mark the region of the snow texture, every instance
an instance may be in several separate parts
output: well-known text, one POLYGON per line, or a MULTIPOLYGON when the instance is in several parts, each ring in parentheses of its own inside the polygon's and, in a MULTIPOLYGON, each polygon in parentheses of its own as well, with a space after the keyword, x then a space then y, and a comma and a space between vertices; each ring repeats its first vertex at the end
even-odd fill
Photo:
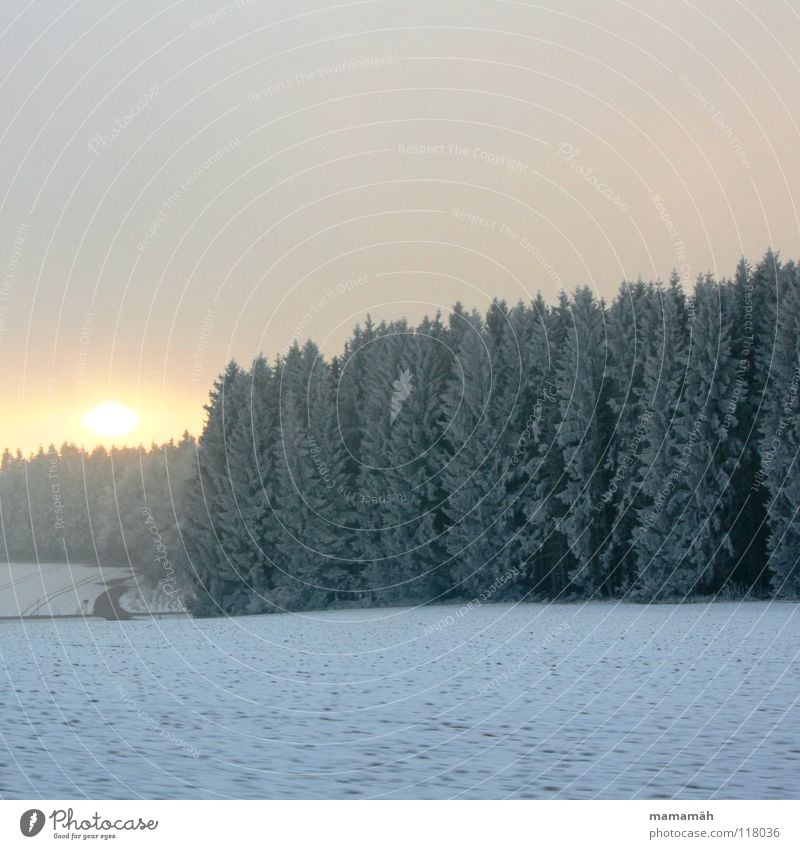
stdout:
POLYGON ((799 678, 800 615, 794 602, 638 606, 612 603, 449 606, 200 620, 178 619, 120 622, 65 620, 0 623, 0 727, 7 752, 0 757, 0 796, 7 798, 329 798, 372 797, 435 798, 796 798, 800 795, 799 678))
POLYGON ((98 601, 116 584, 125 584, 119 603, 122 610, 142 614, 179 613, 185 610, 177 594, 139 578, 128 567, 102 567, 68 564, 0 563, 0 618, 100 615, 96 609, 98 601))
POLYGON ((106 567, 102 569, 86 565, 19 563, 0 563, 0 617, 37 616, 78 616, 92 612, 95 603, 108 589, 107 583, 132 578, 131 570, 124 567, 106 567))

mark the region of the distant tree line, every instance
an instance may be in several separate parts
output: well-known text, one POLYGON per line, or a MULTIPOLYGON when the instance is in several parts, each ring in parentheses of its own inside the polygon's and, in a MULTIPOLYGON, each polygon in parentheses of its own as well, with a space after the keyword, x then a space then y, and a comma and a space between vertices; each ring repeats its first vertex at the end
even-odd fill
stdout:
POLYGON ((64 556, 141 564, 156 576, 164 565, 152 548, 154 525, 196 615, 273 612, 347 605, 414 604, 449 600, 485 601, 614 598, 645 602, 703 597, 799 597, 800 508, 800 269, 769 251, 755 268, 741 261, 732 280, 702 276, 688 295, 675 274, 668 283, 624 282, 609 305, 584 286, 548 305, 542 297, 512 306, 496 299, 484 316, 456 304, 445 320, 437 314, 412 327, 404 319, 356 326, 341 355, 326 360, 310 340, 269 361, 260 355, 246 368, 232 361, 212 386, 202 436, 146 451, 125 449, 86 455, 69 446, 25 460, 5 453, 0 474, 0 500, 7 557, 43 559, 64 556), (55 456, 69 507, 59 531, 49 476, 55 456))
POLYGON ((149 583, 176 591, 186 583, 187 562, 177 529, 178 506, 196 462, 196 446, 193 438, 187 434, 178 442, 145 448, 98 448, 89 452, 70 444, 42 449, 29 458, 4 450, 0 464, 0 560, 26 562, 113 565, 130 565, 149 583))

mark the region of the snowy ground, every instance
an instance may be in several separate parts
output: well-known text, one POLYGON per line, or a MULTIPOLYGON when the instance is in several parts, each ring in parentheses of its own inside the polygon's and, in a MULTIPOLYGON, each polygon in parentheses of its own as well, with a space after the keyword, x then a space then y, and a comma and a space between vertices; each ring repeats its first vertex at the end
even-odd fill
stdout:
POLYGON ((785 603, 722 603, 711 606, 547 605, 485 605, 459 615, 457 606, 211 620, 0 622, 0 798, 91 798, 277 797, 790 798, 800 797, 800 680, 797 657, 800 646, 800 607, 785 603))
POLYGON ((82 565, 21 563, 0 563, 0 617, 31 616, 74 616, 92 612, 96 601, 106 591, 108 582, 132 578, 131 569, 118 567, 99 569, 95 566, 82 565))
POLYGON ((120 596, 120 606, 126 611, 136 614, 187 613, 180 598, 174 591, 168 592, 161 586, 149 586, 140 581, 133 579, 130 587, 120 596))
POLYGON ((169 594, 159 587, 151 587, 138 580, 129 567, 102 567, 81 564, 47 563, 0 563, 0 617, 20 617, 104 615, 103 609, 96 609, 99 600, 107 594, 110 587, 120 585, 120 606, 125 610, 136 613, 180 612, 183 608, 177 596, 169 594))

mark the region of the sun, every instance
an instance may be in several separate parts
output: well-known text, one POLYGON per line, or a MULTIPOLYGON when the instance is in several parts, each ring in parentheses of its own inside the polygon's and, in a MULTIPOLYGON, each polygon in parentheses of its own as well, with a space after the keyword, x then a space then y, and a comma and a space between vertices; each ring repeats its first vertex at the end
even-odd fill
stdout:
POLYGON ((92 409, 83 416, 82 423, 89 430, 100 437, 115 437, 127 434, 134 430, 139 423, 139 415, 133 410, 115 402, 107 402, 92 409))

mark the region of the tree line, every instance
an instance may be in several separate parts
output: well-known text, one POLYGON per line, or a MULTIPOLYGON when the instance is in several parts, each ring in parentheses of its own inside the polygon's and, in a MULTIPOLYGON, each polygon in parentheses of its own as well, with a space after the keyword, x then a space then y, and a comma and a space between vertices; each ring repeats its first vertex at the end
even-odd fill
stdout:
POLYGON ((409 604, 451 599, 553 599, 626 598, 645 602, 703 596, 798 596, 798 508, 800 500, 798 389, 800 382, 800 283, 797 266, 770 251, 754 269, 742 259, 732 280, 702 276, 687 295, 674 274, 668 283, 625 282, 608 305, 585 286, 549 305, 542 297, 512 306, 496 299, 485 316, 456 304, 445 321, 439 314, 412 327, 403 319, 356 326, 341 355, 326 360, 311 340, 271 362, 260 356, 246 368, 232 361, 213 386, 188 497, 183 536, 188 549, 197 614, 250 613, 344 604, 409 604))
POLYGON ((687 294, 675 273, 668 282, 624 282, 609 304, 584 286, 550 304, 540 295, 527 304, 493 301, 485 315, 456 304, 445 318, 438 314, 412 326, 404 319, 356 325, 341 354, 326 360, 311 340, 271 360, 259 356, 246 366, 231 362, 212 386, 202 435, 145 452, 126 449, 72 457, 77 448, 55 452, 64 481, 72 466, 85 517, 62 538, 51 530, 57 519, 51 491, 46 492, 49 452, 27 459, 3 455, 0 494, 7 550, 59 556, 58 548, 95 559, 133 558, 157 574, 166 556, 179 572, 188 603, 196 615, 255 613, 349 605, 413 604, 452 600, 555 600, 613 598, 646 602, 704 597, 798 597, 800 474, 797 452, 800 442, 800 269, 771 251, 754 267, 741 260, 732 279, 702 276, 687 294), (153 549, 152 526, 167 550, 159 564, 153 549), (141 519, 145 501, 152 519, 141 519))
POLYGON ((147 583, 177 592, 179 585, 187 586, 185 576, 189 567, 178 530, 179 506, 196 463, 196 441, 186 432, 179 442, 135 448, 98 448, 88 451, 67 442, 57 449, 53 444, 25 459, 18 450, 14 455, 7 448, 0 459, 0 559, 13 562, 93 564, 103 566, 130 565, 147 583))

